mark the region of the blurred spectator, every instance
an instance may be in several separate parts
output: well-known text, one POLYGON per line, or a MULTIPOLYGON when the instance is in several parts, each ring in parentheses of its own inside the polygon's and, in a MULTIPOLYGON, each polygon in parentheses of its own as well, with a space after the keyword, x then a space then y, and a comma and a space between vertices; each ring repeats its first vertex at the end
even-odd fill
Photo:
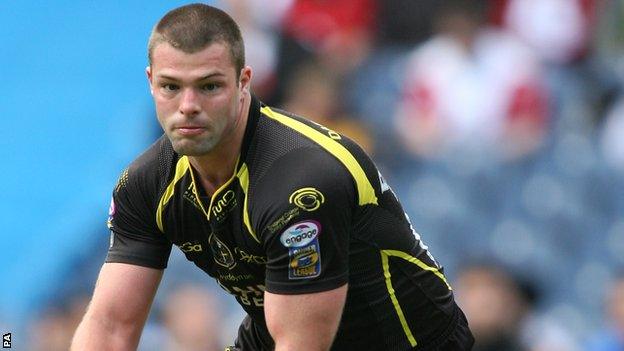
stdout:
POLYGON ((530 351, 579 351, 580 349, 578 342, 568 330, 563 328, 560 323, 550 316, 537 313, 534 309, 531 309, 529 314, 524 318, 521 333, 521 337, 524 345, 527 345, 530 351))
POLYGON ((63 311, 58 309, 49 309, 43 313, 30 327, 30 344, 29 349, 35 351, 56 351, 67 350, 70 345, 74 330, 69 327, 67 317, 63 311))
POLYGON ((476 341, 474 351, 521 351, 578 351, 578 346, 576 340, 554 320, 543 316, 536 312, 536 303, 539 296, 532 282, 519 279, 504 269, 501 265, 493 264, 478 263, 465 265, 459 274, 455 288, 459 303, 465 311, 476 341))
POLYGON ((621 97, 615 104, 607 114, 602 128, 600 140, 604 157, 611 168, 623 173, 624 173, 624 97, 621 97))
POLYGON ((214 297, 208 290, 196 285, 182 285, 168 295, 163 308, 163 323, 170 335, 165 350, 172 351, 189 351, 222 350, 224 346, 222 338, 221 322, 222 318, 221 311, 214 297))
POLYGON ((553 127, 554 133, 569 132, 585 133, 592 131, 598 118, 593 113, 600 104, 606 89, 593 62, 593 40, 597 27, 597 12, 605 2, 598 0, 507 0, 507 5, 503 15, 503 26, 534 50, 546 67, 544 75, 550 90, 554 123, 553 127))
POLYGON ((520 338, 520 323, 526 311, 526 305, 518 288, 514 281, 502 270, 492 266, 476 265, 464 269, 459 275, 455 288, 459 304, 465 312, 476 341, 473 351, 512 351, 529 350, 522 346, 520 338))
POLYGON ((620 1, 602 1, 597 10, 597 24, 595 41, 594 46, 599 65, 604 72, 601 78, 607 81, 606 84, 622 85, 624 82, 624 24, 624 2, 620 1))
POLYGON ((45 311, 31 324, 29 332, 29 350, 34 351, 65 351, 69 349, 73 335, 85 312, 89 301, 89 296, 78 295, 68 299, 67 303, 63 306, 50 307, 45 311))
POLYGON ((377 17, 378 24, 377 39, 376 41, 378 46, 407 46, 411 47, 429 38, 433 32, 433 19, 442 2, 438 0, 385 0, 378 1, 379 13, 377 17))
MULTIPOLYGON (((345 76, 361 63, 369 54, 371 49, 376 27, 375 18, 377 12, 375 0, 345 0, 337 1, 315 0, 295 0, 285 15, 282 22, 280 42, 278 46, 278 58, 277 77, 289 77, 300 64, 312 58, 316 59, 338 76, 345 76)), ((285 92, 285 82, 278 81, 273 99, 268 101, 269 105, 281 105, 285 92)))
POLYGON ((286 98, 283 104, 285 109, 306 117, 337 132, 345 135, 355 141, 371 155, 373 149, 373 140, 367 129, 359 122, 346 115, 341 104, 341 93, 339 83, 334 75, 326 68, 315 61, 310 61, 299 66, 287 83, 286 98))
POLYGON ((589 343, 587 351, 619 351, 624 350, 624 275, 620 275, 613 283, 610 289, 607 290, 605 311, 608 319, 607 326, 594 337, 589 343))
POLYGON ((540 65, 534 54, 512 36, 500 30, 484 26, 486 9, 484 1, 451 0, 444 3, 437 21, 437 33, 433 38, 416 49, 409 59, 402 98, 400 102, 395 121, 395 127, 406 148, 417 155, 433 157, 465 149, 494 150, 494 156, 513 158, 532 153, 540 146, 547 130, 548 117, 546 105, 547 97, 540 79, 540 65))
POLYGON ((277 52, 278 39, 277 32, 284 15, 292 5, 295 0, 271 0, 271 10, 266 12, 266 2, 261 0, 222 0, 225 9, 238 23, 245 41, 245 52, 246 64, 252 66, 254 74, 252 84, 253 92, 262 99, 269 98, 275 84, 275 71, 278 59, 277 52))
POLYGON ((582 59, 588 52, 595 25, 595 12, 598 0, 506 0, 507 5, 503 15, 503 24, 521 39, 532 47, 544 61, 557 64, 568 64, 582 59))

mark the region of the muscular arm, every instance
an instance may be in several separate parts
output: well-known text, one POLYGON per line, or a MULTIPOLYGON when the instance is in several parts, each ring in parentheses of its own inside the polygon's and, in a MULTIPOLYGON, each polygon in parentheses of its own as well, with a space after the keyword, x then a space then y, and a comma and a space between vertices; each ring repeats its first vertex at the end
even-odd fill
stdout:
POLYGON ((121 263, 105 263, 100 272, 93 296, 87 311, 74 336, 71 351, 94 350, 135 350, 137 346, 155 294, 162 276, 162 270, 121 263))
POLYGON ((346 298, 347 288, 346 284, 336 289, 317 293, 293 295, 281 295, 265 292, 265 315, 268 328, 276 344, 275 351, 287 351, 291 350, 306 351, 322 351, 329 350, 337 330, 346 298))

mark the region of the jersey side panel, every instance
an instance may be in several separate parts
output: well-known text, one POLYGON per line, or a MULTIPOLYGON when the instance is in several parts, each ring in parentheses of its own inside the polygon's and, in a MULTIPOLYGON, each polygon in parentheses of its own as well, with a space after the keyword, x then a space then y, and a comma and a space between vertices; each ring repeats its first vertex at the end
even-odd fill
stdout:
POLYGON ((414 230, 398 199, 370 158, 351 140, 344 138, 343 143, 360 163, 374 186, 378 197, 378 203, 375 207, 369 205, 360 207, 360 213, 356 215, 357 223, 354 231, 359 239, 376 248, 379 259, 377 263, 382 272, 386 295, 390 297, 391 308, 386 308, 381 304, 371 303, 378 308, 377 314, 388 319, 398 320, 399 327, 386 328, 389 342, 395 344, 387 347, 391 349, 399 348, 407 341, 411 347, 431 344, 433 335, 443 330, 453 321, 456 311, 451 288, 443 273, 443 268, 439 266, 418 233, 414 230))

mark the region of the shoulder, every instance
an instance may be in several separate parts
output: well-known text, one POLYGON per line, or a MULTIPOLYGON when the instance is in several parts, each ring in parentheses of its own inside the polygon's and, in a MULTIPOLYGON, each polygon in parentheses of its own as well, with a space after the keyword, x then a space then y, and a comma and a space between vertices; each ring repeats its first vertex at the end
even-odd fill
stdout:
POLYGON ((377 203, 378 173, 373 163, 363 150, 354 142, 343 135, 306 119, 281 110, 263 107, 263 115, 258 124, 256 132, 256 139, 253 143, 247 159, 249 170, 249 185, 250 208, 256 221, 267 212, 277 214, 292 207, 297 199, 306 199, 314 202, 315 197, 319 199, 333 197, 334 203, 351 208, 357 204, 361 205, 377 203))
POLYGON ((151 197, 156 197, 157 195, 166 184, 172 168, 175 167, 175 161, 177 157, 168 139, 163 135, 140 155, 130 163, 128 167, 122 172, 115 188, 115 194, 122 192, 140 193, 144 196, 151 197))
POLYGON ((142 235, 149 236, 159 231, 156 225, 156 211, 160 197, 166 187, 172 168, 175 169, 176 156, 169 142, 165 137, 161 137, 130 164, 121 174, 113 192, 108 223, 109 228, 117 233, 125 233, 129 235, 142 235))
POLYGON ((326 127, 304 118, 282 110, 266 107, 262 107, 263 116, 260 120, 256 133, 256 141, 253 146, 248 159, 252 183, 273 184, 277 178, 281 179, 280 184, 285 184, 286 179, 296 182, 314 180, 318 182, 323 180, 335 182, 340 181, 351 182, 365 164, 370 162, 369 158, 356 143, 342 135, 326 127))

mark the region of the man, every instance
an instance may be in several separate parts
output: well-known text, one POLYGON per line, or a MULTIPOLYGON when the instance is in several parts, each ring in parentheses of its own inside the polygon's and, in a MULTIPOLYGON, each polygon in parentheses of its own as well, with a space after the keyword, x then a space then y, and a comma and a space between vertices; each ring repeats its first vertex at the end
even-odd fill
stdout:
POLYGON ((451 289, 440 268, 412 229, 397 200, 368 157, 351 141, 333 131, 299 117, 263 105, 250 92, 252 69, 244 64, 243 44, 238 26, 226 13, 207 5, 193 4, 170 11, 155 27, 149 40, 147 73, 159 120, 166 134, 124 171, 113 193, 109 224, 112 234, 108 257, 101 270, 90 306, 74 337, 72 350, 135 349, 173 244, 236 298, 248 315, 241 325, 234 350, 252 351, 275 350, 468 350, 473 341, 464 316, 454 302, 451 289))

